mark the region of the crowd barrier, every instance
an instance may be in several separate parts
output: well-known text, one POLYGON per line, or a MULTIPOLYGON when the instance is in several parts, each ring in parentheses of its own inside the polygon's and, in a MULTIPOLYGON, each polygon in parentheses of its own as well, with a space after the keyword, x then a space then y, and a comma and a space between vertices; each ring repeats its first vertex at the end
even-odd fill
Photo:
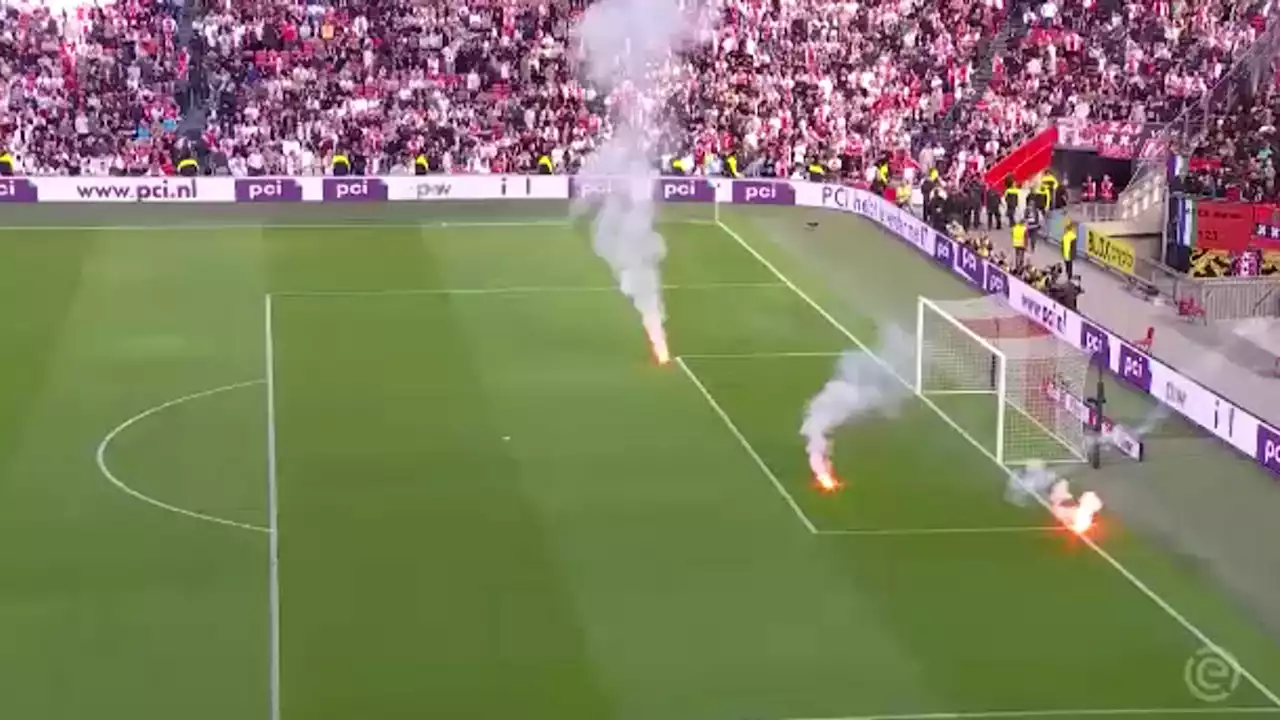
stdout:
MULTIPOLYGON (((796 181, 659 178, 642 190, 665 202, 711 202, 728 204, 811 207, 852 214, 874 221, 925 256, 985 293, 1002 296, 1013 308, 1064 341, 1091 354, 1124 382, 1147 394, 1251 458, 1274 475, 1280 476, 1280 432, 1240 407, 1143 352, 1103 326, 1059 304, 899 208, 866 191, 835 185, 796 181)), ((562 176, 478 176, 242 178, 0 178, 0 202, 301 202, 571 199, 610 191, 616 181, 562 176)))

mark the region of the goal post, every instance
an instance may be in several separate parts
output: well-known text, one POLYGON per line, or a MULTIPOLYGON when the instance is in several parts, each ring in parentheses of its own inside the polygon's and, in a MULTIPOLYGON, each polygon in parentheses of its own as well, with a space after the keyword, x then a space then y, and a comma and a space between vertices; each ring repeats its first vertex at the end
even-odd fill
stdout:
POLYGON ((940 301, 919 297, 917 315, 915 389, 1005 465, 1017 465, 1033 461, 1078 463, 1087 461, 1090 433, 1067 399, 1084 400, 1091 358, 1011 308, 995 295, 970 300, 940 301))

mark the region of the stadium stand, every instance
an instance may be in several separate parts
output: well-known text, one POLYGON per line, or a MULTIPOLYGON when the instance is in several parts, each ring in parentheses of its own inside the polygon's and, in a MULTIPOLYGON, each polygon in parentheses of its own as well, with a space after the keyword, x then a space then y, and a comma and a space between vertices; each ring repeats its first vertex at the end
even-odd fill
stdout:
MULTIPOLYGON (((538 156, 549 155, 561 171, 572 171, 607 122, 610 99, 575 81, 570 27, 584 0, 376 1, 367 3, 224 0, 205 9, 196 21, 193 49, 178 42, 178 4, 131 1, 58 13, 33 5, 8 5, 0 46, 4 95, 1 140, 28 173, 162 173, 172 171, 180 109, 173 97, 184 77, 198 79, 209 117, 197 144, 208 151, 204 171, 237 174, 320 173, 336 148, 351 153, 369 173, 408 172, 411 157, 423 152, 452 172, 521 172, 534 170, 538 156)), ((1262 29, 1261 3, 1058 0, 1007 5, 1005 0, 901 0, 856 4, 824 0, 712 0, 722 22, 692 53, 671 106, 684 121, 681 136, 665 138, 670 152, 703 155, 736 151, 753 174, 786 175, 813 158, 829 165, 835 178, 861 177, 886 154, 949 167, 953 179, 984 166, 1056 115, 1167 121, 1211 86, 1262 29)))

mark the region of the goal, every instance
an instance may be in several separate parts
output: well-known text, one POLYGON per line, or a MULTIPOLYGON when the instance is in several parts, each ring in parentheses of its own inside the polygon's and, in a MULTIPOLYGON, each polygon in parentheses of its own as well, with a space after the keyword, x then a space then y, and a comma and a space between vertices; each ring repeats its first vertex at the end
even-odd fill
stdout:
POLYGON ((935 301, 919 297, 917 319, 916 390, 1005 465, 1018 465, 1034 460, 1049 462, 1083 462, 1087 459, 1089 432, 1078 415, 1072 412, 1073 401, 1083 401, 1090 362, 1089 355, 1064 342, 993 296, 961 301, 935 301))

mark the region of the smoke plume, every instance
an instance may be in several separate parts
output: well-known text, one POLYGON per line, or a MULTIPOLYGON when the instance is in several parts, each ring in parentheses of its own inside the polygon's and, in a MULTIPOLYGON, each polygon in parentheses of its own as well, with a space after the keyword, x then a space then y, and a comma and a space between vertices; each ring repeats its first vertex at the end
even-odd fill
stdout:
MULTIPOLYGON (((895 417, 902 403, 911 395, 911 391, 866 352, 850 351, 842 355, 837 363, 835 374, 809 402, 806 408, 800 432, 806 440, 806 448, 815 477, 821 478, 830 471, 831 435, 839 427, 876 413, 895 417)), ((873 351, 883 362, 894 368, 903 367, 913 359, 915 349, 910 335, 897 326, 888 325, 881 331, 879 347, 873 351)))
POLYGON ((601 0, 588 8, 573 32, 581 47, 584 80, 602 93, 611 93, 610 117, 603 134, 603 141, 583 162, 583 175, 608 179, 593 186, 602 190, 577 203, 572 211, 576 217, 593 211, 592 242, 594 251, 609 265, 620 288, 641 314, 643 325, 659 361, 666 361, 666 340, 662 325, 664 313, 661 291, 660 266, 666 254, 666 243, 655 227, 654 162, 670 118, 666 117, 667 92, 682 69, 674 60, 678 52, 692 43, 698 28, 698 16, 685 12, 676 0, 601 0))

